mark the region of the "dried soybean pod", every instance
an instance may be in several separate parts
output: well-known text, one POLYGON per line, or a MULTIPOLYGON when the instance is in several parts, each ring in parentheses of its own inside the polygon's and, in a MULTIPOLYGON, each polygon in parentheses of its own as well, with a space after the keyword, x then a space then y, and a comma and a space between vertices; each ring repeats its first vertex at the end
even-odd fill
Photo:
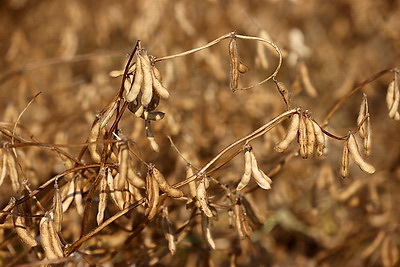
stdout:
MULTIPOLYGON (((389 113, 389 117, 395 120, 400 120, 400 115, 398 111, 397 111, 399 103, 398 105, 395 100, 396 98, 395 93, 396 87, 398 91, 398 86, 395 85, 397 84, 395 80, 395 79, 391 81, 388 87, 386 97, 386 102, 388 107, 389 113), (397 104, 397 108, 396 106, 397 104)), ((399 94, 398 92, 396 93, 399 94)))
MULTIPOLYGON (((110 77, 115 78, 123 76, 124 72, 124 70, 112 70, 114 71, 110 71, 109 75, 110 77)), ((133 74, 134 72, 135 74, 136 68, 136 62, 132 64, 129 69, 127 73, 129 75, 133 74)))
POLYGON ((157 208, 159 200, 159 188, 158 184, 151 175, 148 171, 146 178, 146 183, 147 201, 148 207, 146 210, 146 215, 148 219, 148 220, 152 220, 155 216, 157 213, 157 208))
POLYGON ((47 213, 46 213, 44 217, 41 219, 39 226, 40 232, 40 240, 45 253, 47 259, 52 260, 50 259, 55 259, 62 258, 64 255, 61 247, 61 243, 56 232, 54 227, 53 222, 47 213))
POLYGON ((124 92, 125 96, 130 92, 132 87, 134 76, 133 74, 129 74, 131 75, 127 75, 124 81, 124 92))
POLYGON ((369 156, 371 153, 372 140, 371 137, 371 126, 370 119, 368 116, 367 121, 367 123, 365 129, 366 134, 364 138, 364 150, 366 155, 369 156))
POLYGON ((0 150, 2 153, 2 164, 0 176, 0 186, 1 186, 4 180, 7 175, 7 171, 8 169, 6 165, 7 165, 7 154, 8 154, 6 150, 2 149, 3 150, 0 150))
POLYGON ((158 184, 159 188, 169 196, 174 198, 178 198, 184 196, 184 192, 179 189, 177 189, 173 187, 169 184, 168 183, 163 175, 156 167, 152 166, 151 167, 150 172, 158 184))
POLYGON ((197 185, 196 184, 196 180, 194 176, 193 167, 189 164, 187 164, 186 167, 186 179, 190 179, 191 180, 188 184, 189 188, 189 194, 192 199, 195 199, 197 195, 196 192, 197 185))
POLYGON ((168 211, 167 207, 164 207, 162 210, 162 214, 161 223, 162 229, 165 237, 168 242, 168 248, 172 255, 174 255, 176 248, 175 238, 172 230, 171 223, 168 218, 168 211))
POLYGON ((400 95, 398 83, 398 75, 396 72, 394 77, 393 84, 393 103, 390 108, 389 113, 389 117, 391 118, 395 118, 396 113, 398 113, 398 109, 400 100, 400 95))
MULTIPOLYGON (((7 161, 9 177, 11 181, 12 188, 15 193, 19 192, 21 185, 18 178, 17 166, 16 165, 15 159, 12 153, 10 153, 7 157, 7 161)), ((5 152, 5 153, 9 153, 7 149, 5 152)))
POLYGON ((88 142, 93 143, 88 145, 88 149, 92 159, 95 162, 99 162, 101 161, 101 157, 98 151, 97 150, 97 144, 93 142, 96 142, 99 136, 100 132, 100 125, 99 120, 96 120, 93 124, 87 140, 88 142))
POLYGON ((146 136, 150 143, 151 148, 156 152, 159 152, 159 147, 156 141, 155 140, 154 135, 151 128, 151 121, 149 120, 145 120, 145 126, 146 136))
POLYGON ((249 182, 251 177, 252 171, 252 161, 250 153, 251 147, 247 147, 245 150, 244 156, 245 158, 245 167, 244 172, 240 181, 236 189, 238 191, 242 190, 249 182))
POLYGON ((132 184, 134 187, 139 188, 143 188, 145 187, 145 183, 135 172, 134 170, 130 165, 128 169, 127 177, 131 185, 132 184))
POLYGON ((362 170, 370 174, 372 174, 375 172, 375 168, 370 164, 368 163, 361 157, 356 140, 353 134, 351 133, 350 133, 348 141, 348 145, 349 153, 352 157, 354 161, 360 168, 362 170))
POLYGON ((66 192, 64 200, 63 198, 63 202, 62 209, 63 207, 63 212, 66 212, 68 209, 70 205, 74 199, 75 183, 74 179, 73 179, 69 181, 67 185, 65 185, 64 189, 66 192))
POLYGON ((156 79, 161 83, 162 81, 162 77, 161 73, 158 68, 154 65, 153 67, 152 65, 152 69, 156 79))
POLYGON ((315 138, 316 144, 316 151, 318 156, 323 156, 326 143, 325 145, 326 139, 325 141, 325 136, 320 127, 314 120, 311 120, 314 127, 315 138))
POLYGON ((275 81, 276 86, 284 101, 287 106, 288 109, 290 109, 291 104, 289 91, 287 89, 284 83, 282 82, 275 81))
POLYGON ((341 176, 344 178, 348 176, 349 170, 349 151, 347 141, 346 142, 344 145, 342 152, 341 169, 341 176))
POLYGON ((305 64, 304 60, 299 60, 298 63, 299 63, 299 67, 300 77, 305 90, 309 96, 314 97, 316 97, 318 94, 315 88, 311 82, 306 64, 305 64))
POLYGON ((105 173, 105 171, 101 178, 99 186, 99 197, 98 210, 96 218, 97 224, 99 225, 103 222, 104 218, 104 212, 106 207, 107 201, 107 181, 105 173))
POLYGON ((239 70, 239 60, 237 44, 237 40, 235 36, 233 36, 230 41, 229 46, 230 67, 230 87, 232 91, 234 91, 238 88, 239 70))
POLYGON ((17 216, 14 222, 14 228, 19 238, 22 242, 30 247, 34 247, 38 245, 37 241, 36 240, 32 235, 29 230, 28 230, 26 225, 25 218, 21 217, 22 216, 17 216))
POLYGON ((314 152, 315 140, 316 138, 313 124, 310 118, 306 116, 305 121, 307 136, 307 157, 311 157, 312 156, 314 152))
POLYGON ((122 143, 124 144, 120 144, 118 153, 119 169, 119 181, 116 187, 119 189, 123 189, 126 182, 128 170, 129 162, 129 158, 128 160, 129 153, 127 145, 127 144, 122 143))
POLYGON ((266 189, 271 189, 270 183, 271 185, 272 181, 265 173, 260 170, 259 170, 257 162, 254 154, 253 151, 250 151, 251 163, 251 168, 254 179, 255 177, 256 182, 261 188, 266 189))
POLYGON ((296 138, 299 127, 300 117, 298 113, 294 113, 291 119, 291 121, 286 136, 282 141, 275 146, 275 150, 278 152, 282 152, 286 150, 292 141, 296 138))
POLYGON ((359 113, 357 119, 357 124, 359 128, 358 132, 361 138, 365 138, 366 134, 366 126, 368 118, 364 120, 364 119, 368 114, 368 107, 367 96, 364 92, 363 95, 362 101, 360 107, 359 113), (362 124, 360 123, 363 122, 362 124))
POLYGON ((125 95, 126 100, 129 102, 133 102, 137 97, 139 93, 143 83, 143 69, 141 59, 137 54, 136 65, 136 69, 133 82, 131 87, 129 91, 125 95))
POLYGON ((124 209, 125 201, 123 193, 125 186, 125 182, 124 185, 123 183, 121 188, 118 188, 118 187, 120 183, 120 175, 118 172, 113 179, 113 183, 114 191, 110 194, 114 195, 114 199, 119 209, 122 210, 124 209))
POLYGON ((307 148, 307 131, 305 122, 305 118, 303 114, 300 116, 299 129, 299 139, 298 139, 300 146, 300 155, 305 159, 306 159, 308 155, 307 148))
POLYGON ((205 240, 209 248, 214 249, 215 249, 215 243, 212 237, 211 232, 210 221, 208 217, 203 214, 201 216, 201 225, 203 237, 205 240))
POLYGON ((152 70, 151 64, 147 54, 146 52, 143 52, 143 55, 139 54, 140 59, 141 59, 143 70, 143 84, 141 100, 142 105, 146 107, 150 102, 152 98, 153 94, 152 70))
POLYGON ((204 214, 208 217, 213 217, 212 211, 211 210, 208 205, 207 194, 206 190, 208 186, 208 182, 209 182, 207 178, 202 178, 199 183, 196 191, 197 199, 204 214))
POLYGON ((49 231, 50 233, 51 243, 54 251, 57 256, 57 257, 61 258, 65 255, 63 255, 63 251, 61 247, 61 242, 57 233, 56 228, 54 224, 54 219, 53 221, 50 217, 49 219, 48 224, 49 231))
POLYGON ((118 106, 118 102, 116 101, 115 100, 105 112, 99 120, 100 125, 100 129, 104 128, 107 124, 110 119, 114 114, 118 106))
POLYGON ((246 234, 244 232, 243 226, 241 222, 242 218, 242 215, 240 211, 240 201, 241 200, 237 199, 234 205, 233 211, 234 215, 234 224, 237 231, 240 239, 244 239, 246 236, 246 234))
POLYGON ((83 178, 81 177, 75 177, 75 183, 74 200, 77 212, 80 216, 83 216, 84 211, 84 207, 82 202, 83 192, 83 178))
POLYGON ((151 71, 153 87, 157 94, 161 97, 165 99, 168 99, 169 97, 169 93, 165 87, 164 86, 159 79, 157 79, 155 74, 154 71, 151 71))
POLYGON ((57 233, 60 233, 61 231, 62 224, 63 218, 63 211, 61 194, 58 185, 57 180, 54 185, 55 191, 55 193, 53 199, 53 209, 52 211, 55 228, 57 233))

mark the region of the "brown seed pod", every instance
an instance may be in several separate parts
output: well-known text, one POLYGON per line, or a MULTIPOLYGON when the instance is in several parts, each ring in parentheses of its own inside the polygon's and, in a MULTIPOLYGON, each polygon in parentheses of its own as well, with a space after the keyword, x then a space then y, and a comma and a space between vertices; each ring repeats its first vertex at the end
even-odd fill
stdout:
POLYGON ((246 237, 246 233, 244 231, 242 222, 243 216, 240 209, 240 200, 236 200, 233 210, 234 218, 234 224, 237 231, 240 239, 244 239, 246 237))
MULTIPOLYGON (((11 152, 7 157, 7 162, 9 178, 10 178, 13 191, 16 193, 21 189, 21 183, 20 185, 17 169, 16 162, 13 154, 11 152)), ((5 152, 5 153, 9 153, 7 149, 5 152)))
POLYGON ((145 187, 145 183, 142 178, 139 177, 136 173, 132 166, 129 166, 127 176, 127 178, 130 184, 137 188, 143 188, 145 187))
POLYGON ((152 69, 151 64, 147 54, 144 50, 143 54, 139 54, 139 58, 140 57, 143 70, 143 83, 141 100, 141 104, 145 107, 149 104, 152 98, 153 94, 153 88, 152 69))
POLYGON ((133 82, 134 76, 133 74, 129 74, 131 75, 127 75, 124 81, 124 89, 125 99, 126 97, 126 96, 131 90, 133 82))
POLYGON ((63 199, 63 203, 62 206, 63 212, 66 212, 74 199, 75 183, 75 179, 73 179, 69 181, 67 185, 64 186, 63 195, 65 196, 61 199, 63 199))
POLYGON ((152 220, 155 216, 156 215, 158 210, 159 194, 159 188, 158 184, 149 172, 148 171, 146 178, 146 184, 147 200, 147 204, 148 206, 146 210, 146 215, 148 219, 148 220, 152 220))
POLYGON ((118 106, 118 101, 114 101, 110 106, 105 112, 99 120, 100 125, 100 129, 103 129, 107 124, 110 119, 114 114, 118 106))
POLYGON ((210 221, 208 217, 203 214, 201 216, 201 222, 202 234, 205 241, 206 241, 207 245, 210 249, 215 249, 215 243, 212 237, 211 232, 210 221))
MULTIPOLYGON (((125 206, 125 198, 123 193, 126 183, 123 184, 121 188, 118 188, 121 182, 120 181, 120 175, 121 174, 117 173, 114 178, 113 181, 113 185, 114 191, 110 193, 113 197, 116 203, 118 208, 121 210, 123 210, 125 206)), ((124 181, 126 182, 126 180, 124 181)))
POLYGON ((152 65, 152 69, 156 79, 161 83, 162 81, 162 77, 161 73, 158 68, 154 65, 153 67, 152 65))
POLYGON ((163 175, 158 169, 153 166, 152 166, 149 171, 154 178, 158 184, 159 188, 169 196, 174 198, 178 198, 184 196, 184 192, 179 189, 173 187, 169 184, 168 183, 163 175))
POLYGON ((275 150, 278 152, 282 152, 286 150, 292 141, 296 138, 299 127, 300 118, 299 114, 296 113, 292 115, 291 121, 286 136, 282 141, 275 146, 275 150))
POLYGON ((208 201, 206 189, 208 188, 209 184, 209 182, 207 178, 202 178, 200 181, 196 190, 197 199, 204 214, 208 217, 213 217, 213 214, 211 210, 208 205, 208 201))
POLYGON ((169 93, 165 87, 164 86, 158 78, 157 80, 155 73, 154 74, 154 68, 152 68, 153 71, 151 71, 153 86, 154 89, 157 94, 161 97, 165 99, 168 99, 169 97, 169 93))
POLYGON ((58 236, 54 226, 54 222, 53 221, 48 214, 44 214, 46 215, 41 219, 39 226, 40 232, 40 240, 45 253, 47 259, 51 260, 52 259, 56 259, 64 257, 62 248, 61 247, 61 243, 58 236))
POLYGON ((1 186, 4 180, 7 175, 7 169, 8 171, 7 164, 7 160, 8 162, 7 155, 8 154, 4 149, 0 150, 0 151, 2 154, 1 170, 0 175, 0 186, 1 186))
POLYGON ((252 172, 252 159, 250 153, 251 147, 249 147, 245 149, 244 157, 245 155, 245 167, 244 172, 240 181, 236 189, 238 191, 242 190, 245 186, 247 186, 250 180, 252 172))
POLYGON ((357 118, 358 132, 361 138, 365 138, 366 134, 366 126, 368 118, 366 120, 365 117, 369 115, 368 107, 367 96, 364 92, 363 95, 362 101, 360 107, 359 113, 357 118))
MULTIPOLYGON (((190 199, 189 197, 188 202, 195 201, 196 199, 197 193, 196 195, 197 186, 196 179, 194 179, 194 175, 193 168, 190 164, 187 164, 186 167, 186 176, 185 174, 186 179, 190 179, 191 180, 188 184, 189 188, 189 193, 190 199)), ((196 203, 197 205, 197 202, 196 203)))
POLYGON ((284 101, 287 106, 288 109, 290 109, 291 103, 289 91, 287 89, 284 83, 282 82, 278 82, 276 81, 275 83, 278 89, 278 90, 282 97, 284 101))
POLYGON ((128 156, 129 158, 129 153, 127 144, 121 143, 123 144, 120 144, 118 153, 119 171, 119 182, 116 187, 116 188, 120 189, 124 188, 126 182, 128 170, 129 162, 128 156))
POLYGON ((97 150, 97 144, 93 142, 96 142, 100 134, 100 124, 99 120, 96 120, 93 124, 87 140, 87 142, 92 142, 92 144, 89 144, 88 147, 89 152, 93 161, 95 162, 99 162, 101 161, 101 157, 98 151, 97 150))
POLYGON ((341 176, 344 178, 348 176, 349 170, 349 151, 347 143, 347 141, 344 145, 342 152, 341 170, 341 176))
POLYGON ((159 152, 159 147, 156 141, 155 140, 154 135, 151 128, 151 121, 149 120, 145 120, 145 126, 146 136, 150 143, 151 148, 156 152, 159 152))
POLYGON ((348 146, 349 152, 352 157, 354 161, 360 168, 362 170, 370 174, 372 174, 375 172, 375 168, 370 164, 368 163, 362 158, 360 153, 358 147, 356 140, 353 134, 351 133, 350 133, 348 141, 348 146))
POLYGON ((105 169, 104 171, 104 175, 102 175, 99 186, 99 197, 98 210, 96 218, 97 224, 99 225, 103 222, 104 218, 104 213, 107 203, 107 179, 105 173, 105 169))
POLYGON ((128 92, 124 91, 126 92, 125 97, 127 101, 127 102, 131 102, 135 100, 137 97, 143 84, 144 75, 143 74, 142 60, 141 57, 137 56, 136 63, 135 65, 137 66, 136 69, 134 76, 134 79, 131 86, 129 91, 128 92))
POLYGON ((395 118, 396 116, 396 112, 398 115, 398 109, 400 101, 400 93, 398 83, 398 75, 396 72, 395 74, 392 87, 393 89, 392 100, 392 104, 389 111, 389 117, 391 118, 395 118))
POLYGON ((308 156, 307 148, 307 138, 308 140, 306 125, 305 120, 305 116, 303 115, 300 116, 299 129, 299 136, 298 140, 300 147, 300 154, 305 160, 308 156))
POLYGON ((33 237, 31 233, 29 230, 26 225, 25 218, 20 216, 17 216, 14 222, 14 228, 19 238, 22 242, 30 247, 34 247, 38 245, 38 244, 34 236, 33 237))
POLYGON ((239 70, 239 58, 238 54, 237 41, 235 37, 232 37, 229 44, 229 48, 230 66, 230 87, 232 91, 234 91, 238 88, 239 70))
POLYGON ((298 62, 299 66, 300 77, 305 90, 308 95, 312 97, 316 97, 318 94, 310 79, 307 66, 303 60, 299 60, 298 62))
MULTIPOLYGON (((125 70, 112 70, 114 71, 110 71, 109 76, 113 78, 115 78, 123 76, 125 70)), ((134 74, 136 70, 136 62, 132 64, 129 69, 127 73, 127 75, 134 74)))
POLYGON ((316 151, 318 156, 322 156, 324 154, 324 150, 326 145, 326 141, 325 136, 320 127, 314 120, 311 120, 314 127, 315 138, 316 144, 316 151))
POLYGON ((175 237, 173 233, 170 220, 168 218, 168 212, 167 207, 164 207, 162 210, 162 214, 161 223, 162 229, 165 237, 168 242, 168 248, 173 256, 176 250, 176 246, 175 237))
POLYGON ((53 199, 53 205, 52 212, 51 214, 54 221, 55 228, 57 233, 60 233, 61 231, 62 224, 63 218, 63 213, 62 200, 60 190, 56 181, 54 185, 55 193, 53 199))
POLYGON ((312 156, 314 152, 314 148, 316 139, 314 128, 314 126, 311 119, 308 116, 307 118, 306 116, 305 121, 307 136, 307 157, 311 157, 312 156))
POLYGON ((82 177, 75 177, 75 183, 74 200, 77 212, 80 216, 83 216, 84 210, 84 206, 82 201, 83 191, 83 181, 82 177))
POLYGON ((251 165, 252 174, 257 183, 261 188, 266 189, 271 189, 271 185, 272 181, 262 170, 259 170, 257 162, 253 151, 250 151, 251 165))

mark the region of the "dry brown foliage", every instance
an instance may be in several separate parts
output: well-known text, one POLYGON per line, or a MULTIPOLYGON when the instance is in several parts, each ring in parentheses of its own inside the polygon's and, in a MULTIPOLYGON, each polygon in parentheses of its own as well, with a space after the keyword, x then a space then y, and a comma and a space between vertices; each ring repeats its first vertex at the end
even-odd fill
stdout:
POLYGON ((35 266, 56 264, 70 266, 149 266, 396 266, 400 264, 399 246, 400 196, 399 80, 400 36, 398 29, 400 5, 395 1, 288 1, 132 1, 38 1, 6 0, 0 7, 0 185, 0 266, 35 266))

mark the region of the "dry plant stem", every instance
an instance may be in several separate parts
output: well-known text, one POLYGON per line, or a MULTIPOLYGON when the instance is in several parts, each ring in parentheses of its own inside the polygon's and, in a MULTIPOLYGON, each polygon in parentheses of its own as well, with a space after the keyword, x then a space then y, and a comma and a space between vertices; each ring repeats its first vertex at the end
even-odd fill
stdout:
POLYGON ((288 117, 293 114, 298 113, 298 109, 292 109, 290 110, 285 112, 276 117, 269 122, 265 124, 246 136, 236 141, 229 145, 220 152, 211 160, 198 172, 198 176, 199 176, 203 175, 208 168, 213 164, 223 155, 228 151, 237 145, 238 145, 243 142, 246 142, 246 144, 250 142, 260 136, 264 134, 270 130, 287 117, 288 117))
POLYGON ((99 164, 90 164, 88 165, 78 166, 71 169, 67 170, 62 173, 55 176, 48 180, 37 188, 27 195, 19 199, 14 202, 10 202, 1 212, 0 210, 0 213, 9 213, 14 207, 19 205, 31 198, 37 195, 38 193, 51 184, 56 180, 58 180, 66 175, 70 173, 73 173, 80 170, 88 169, 92 168, 99 167, 99 164))
POLYGON ((274 48, 279 57, 279 61, 273 73, 269 76, 263 80, 253 85, 236 89, 239 90, 243 90, 250 89, 258 85, 260 85, 271 79, 275 77, 280 70, 283 58, 280 48, 276 44, 272 42, 259 37, 249 36, 236 34, 235 32, 231 32, 220 37, 210 42, 203 46, 180 53, 174 55, 166 56, 154 59, 153 63, 160 61, 166 60, 189 55, 205 49, 217 44, 223 40, 231 38, 237 38, 246 40, 250 40, 262 42, 274 48))
POLYGON ((138 201, 124 209, 118 212, 105 221, 100 225, 85 235, 81 236, 78 240, 71 244, 72 245, 63 250, 65 251, 64 252, 67 257, 69 255, 81 246, 84 242, 88 240, 98 233, 114 221, 121 217, 130 211, 136 208, 144 203, 145 199, 143 198, 139 201, 138 201))
POLYGON ((389 68, 384 70, 380 71, 369 78, 365 80, 358 85, 351 91, 348 93, 337 102, 331 109, 326 116, 321 125, 323 127, 327 126, 331 118, 344 103, 353 95, 357 92, 361 90, 366 85, 374 81, 383 75, 389 72, 392 72, 398 70, 395 68, 389 68))
MULTIPOLYGON (((26 106, 21 112, 18 116, 15 123, 13 128, 12 135, 11 143, 14 144, 14 138, 17 126, 19 121, 24 113, 29 107, 33 102, 41 93, 42 92, 38 92, 28 103, 26 106)), ((13 150, 15 157, 16 158, 17 158, 17 154, 14 148, 13 150)))

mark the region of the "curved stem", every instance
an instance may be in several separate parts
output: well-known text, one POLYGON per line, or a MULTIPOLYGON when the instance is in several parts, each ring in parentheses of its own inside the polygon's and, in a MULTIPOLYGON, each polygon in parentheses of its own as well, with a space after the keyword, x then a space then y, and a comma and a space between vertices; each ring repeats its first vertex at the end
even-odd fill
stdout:
POLYGON ((342 105, 353 95, 357 92, 361 90, 366 85, 377 79, 383 75, 390 71, 397 71, 397 69, 395 68, 390 68, 380 71, 369 78, 365 80, 358 85, 351 91, 348 93, 337 102, 331 109, 323 121, 321 126, 324 127, 328 125, 329 121, 331 118, 342 105))

